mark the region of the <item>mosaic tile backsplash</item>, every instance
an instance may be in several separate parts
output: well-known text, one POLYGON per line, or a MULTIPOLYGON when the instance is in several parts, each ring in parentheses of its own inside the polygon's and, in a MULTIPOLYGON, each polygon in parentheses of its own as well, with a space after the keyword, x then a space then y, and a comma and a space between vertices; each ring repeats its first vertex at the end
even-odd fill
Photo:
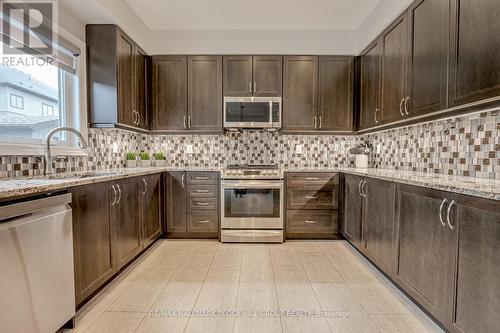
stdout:
MULTIPOLYGON (((225 135, 153 135, 141 134, 115 129, 89 129, 89 157, 69 157, 53 162, 57 172, 73 172, 91 170, 103 170, 123 167, 126 151, 164 152, 167 156, 168 166, 185 167, 223 167, 229 164, 251 163, 260 164, 270 164, 277 163, 285 167, 308 168, 312 167, 323 168, 345 167, 354 165, 354 157, 348 153, 349 148, 365 140, 371 142, 375 148, 369 159, 370 166, 377 168, 418 171, 500 179, 500 111, 493 111, 411 126, 360 136, 304 136, 282 135, 275 133, 229 133, 225 135), (300 155, 296 151, 296 145, 303 145, 303 151, 300 155), (193 153, 187 153, 187 145, 193 145, 193 153), (114 143, 117 153, 112 149, 114 143)), ((41 156, 0 156, 0 178, 41 175, 43 168, 43 160, 41 156)))

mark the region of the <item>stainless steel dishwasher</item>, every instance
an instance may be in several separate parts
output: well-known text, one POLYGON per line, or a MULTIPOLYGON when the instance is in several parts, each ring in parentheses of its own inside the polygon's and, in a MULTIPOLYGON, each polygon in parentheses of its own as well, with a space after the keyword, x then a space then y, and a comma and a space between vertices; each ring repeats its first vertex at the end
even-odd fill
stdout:
POLYGON ((59 329, 75 315, 72 221, 72 213, 69 204, 71 200, 71 194, 63 194, 30 201, 11 204, 0 208, 0 332, 47 333, 53 333, 59 329))

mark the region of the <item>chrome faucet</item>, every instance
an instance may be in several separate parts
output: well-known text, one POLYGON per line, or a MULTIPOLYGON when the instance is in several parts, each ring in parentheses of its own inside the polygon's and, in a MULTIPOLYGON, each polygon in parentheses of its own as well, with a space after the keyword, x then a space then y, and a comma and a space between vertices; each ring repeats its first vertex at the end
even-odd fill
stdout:
POLYGON ((52 161, 52 157, 50 145, 51 139, 54 134, 64 131, 71 132, 78 136, 79 140, 79 147, 82 149, 89 147, 83 136, 79 131, 73 128, 67 127, 57 127, 50 131, 47 135, 45 140, 45 144, 44 169, 44 175, 48 175, 53 174, 52 161))

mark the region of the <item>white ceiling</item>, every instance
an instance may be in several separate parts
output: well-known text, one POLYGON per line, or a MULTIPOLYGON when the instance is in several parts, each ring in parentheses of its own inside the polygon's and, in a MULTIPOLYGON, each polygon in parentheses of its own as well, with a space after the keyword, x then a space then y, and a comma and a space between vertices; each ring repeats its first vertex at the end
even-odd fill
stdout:
POLYGON ((354 30, 358 29, 375 7, 379 4, 381 0, 125 0, 130 7, 150 30, 156 30, 354 30))

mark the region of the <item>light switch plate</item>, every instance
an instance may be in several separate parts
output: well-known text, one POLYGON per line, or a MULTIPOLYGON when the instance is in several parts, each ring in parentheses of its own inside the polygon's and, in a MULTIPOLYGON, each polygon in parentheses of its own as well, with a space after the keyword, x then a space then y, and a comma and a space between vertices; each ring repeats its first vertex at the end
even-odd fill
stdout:
POLYGON ((186 151, 188 154, 192 154, 193 152, 193 146, 190 144, 189 143, 186 147, 186 151))
POLYGON ((295 146, 295 150, 297 154, 302 154, 303 152, 303 145, 300 144, 295 146))
POLYGON ((112 149, 113 153, 118 153, 118 144, 117 142, 113 142, 112 147, 112 149))
POLYGON ((380 144, 377 144, 376 149, 376 154, 381 154, 381 152, 382 148, 380 144))

